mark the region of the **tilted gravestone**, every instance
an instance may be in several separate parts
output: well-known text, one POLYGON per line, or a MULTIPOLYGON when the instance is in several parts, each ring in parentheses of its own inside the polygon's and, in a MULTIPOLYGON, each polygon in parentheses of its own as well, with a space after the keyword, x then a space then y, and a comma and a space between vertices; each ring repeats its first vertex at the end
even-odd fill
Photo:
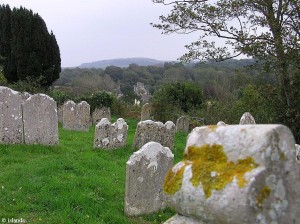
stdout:
POLYGON ((179 132, 188 132, 189 130, 189 117, 185 116, 181 116, 183 117, 178 118, 176 124, 176 131, 179 132))
POLYGON ((174 156, 169 149, 156 142, 150 142, 146 144, 139 150, 132 155, 126 164, 126 178, 125 201, 125 213, 128 215, 135 215, 150 214, 166 207, 166 196, 163 194, 162 189, 165 176, 167 172, 173 165, 174 156))
POLYGON ((107 118, 102 118, 100 122, 96 125, 95 129, 94 142, 94 148, 112 149, 113 148, 123 147, 126 143, 128 130, 128 126, 127 124, 123 118, 119 118, 115 123, 111 124, 107 118))
POLYGON ((299 168, 295 158, 295 143, 292 133, 287 127, 280 125, 229 125, 227 126, 214 126, 198 127, 193 130, 188 138, 184 154, 184 159, 170 170, 166 176, 164 184, 164 192, 168 195, 169 203, 180 215, 166 222, 167 223, 188 223, 194 222, 211 224, 220 223, 226 224, 255 223, 261 224, 276 223, 299 223, 300 217, 300 185, 299 168))
POLYGON ((0 86, 0 143, 5 144, 15 144, 22 143, 23 130, 22 113, 22 107, 21 109, 22 99, 21 94, 9 88, 0 86))
POLYGON ((174 139, 175 135, 175 125, 172 121, 168 121, 164 124, 161 122, 155 122, 151 120, 148 120, 144 121, 140 121, 137 126, 134 139, 133 147, 136 148, 140 148, 147 143, 151 141, 158 142, 164 146, 166 147, 173 148, 174 139))
POLYGON ((240 125, 251 124, 256 124, 254 117, 248 112, 245 112, 242 116, 240 120, 240 124, 239 122, 240 125))
POLYGON ((101 120, 103 118, 107 118, 110 122, 111 118, 111 114, 110 109, 111 108, 105 107, 101 108, 96 108, 94 112, 92 114, 92 124, 94 125, 98 124, 101 120))
POLYGON ((57 145, 59 141, 58 138, 58 128, 57 107, 56 103, 53 99, 48 96, 44 94, 37 94, 33 95, 23 102, 23 112, 24 134, 24 144, 34 144, 53 145, 57 145))
POLYGON ((72 101, 67 101, 63 106, 63 128, 68 130, 83 131, 87 131, 89 130, 90 122, 90 106, 87 102, 83 101, 77 104, 72 101))
POLYGON ((152 108, 151 104, 147 103, 143 105, 141 109, 141 121, 149 120, 152 119, 152 108))

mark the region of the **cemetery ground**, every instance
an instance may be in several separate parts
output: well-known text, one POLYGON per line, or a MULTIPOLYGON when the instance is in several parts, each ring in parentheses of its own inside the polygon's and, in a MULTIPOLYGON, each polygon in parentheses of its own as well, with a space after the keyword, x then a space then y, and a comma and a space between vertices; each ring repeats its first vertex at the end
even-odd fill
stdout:
MULTIPOLYGON (((93 149, 93 143, 95 126, 90 127, 89 132, 70 131, 62 129, 62 124, 59 125, 59 146, 25 145, 0 145, 0 221, 11 219, 24 220, 28 223, 55 223, 60 224, 87 223, 130 223, 143 224, 164 222, 174 214, 173 210, 167 209, 148 216, 132 217, 127 217, 124 213, 125 181, 126 175, 126 162, 135 150, 131 147, 138 121, 133 119, 125 119, 129 126, 128 137, 126 146, 115 150, 109 150, 93 149)), ((187 137, 187 133, 176 133, 173 152, 175 157, 174 164, 181 160, 187 137)))

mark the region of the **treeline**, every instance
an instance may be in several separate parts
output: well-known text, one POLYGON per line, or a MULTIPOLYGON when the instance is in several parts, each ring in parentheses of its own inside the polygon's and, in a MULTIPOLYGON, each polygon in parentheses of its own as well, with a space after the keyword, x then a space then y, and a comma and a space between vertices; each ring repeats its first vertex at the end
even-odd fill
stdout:
POLYGON ((228 89, 228 91, 235 91, 239 88, 244 86, 246 82, 249 83, 274 83, 274 76, 267 74, 262 74, 254 68, 255 64, 254 60, 246 59, 241 60, 230 60, 223 62, 215 63, 211 62, 203 63, 196 63, 187 66, 181 63, 165 63, 163 67, 151 66, 140 66, 133 64, 126 68, 122 68, 114 66, 108 66, 106 69, 68 68, 63 69, 58 80, 52 85, 57 86, 64 86, 63 90, 68 90, 80 94, 102 90, 115 93, 121 90, 125 100, 131 102, 138 96, 134 96, 133 87, 138 81, 144 83, 147 90, 152 94, 164 84, 169 83, 188 81, 198 84, 203 88, 210 97, 222 97, 223 87, 228 89))

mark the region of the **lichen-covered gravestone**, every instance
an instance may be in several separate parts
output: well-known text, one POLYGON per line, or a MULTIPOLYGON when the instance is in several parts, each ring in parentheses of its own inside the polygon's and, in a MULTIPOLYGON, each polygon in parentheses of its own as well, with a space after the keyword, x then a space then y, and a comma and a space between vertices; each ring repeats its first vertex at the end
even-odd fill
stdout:
POLYGON ((111 108, 105 107, 101 108, 96 108, 94 112, 92 114, 92 124, 94 124, 94 125, 99 123, 100 122, 102 118, 107 118, 110 122, 111 118, 111 114, 110 109, 111 108))
POLYGON ((126 165, 126 178, 125 201, 125 213, 128 215, 135 215, 150 214, 164 208, 166 204, 166 197, 162 191, 164 178, 168 170, 172 167, 174 155, 172 153, 169 149, 156 142, 149 142, 131 156, 126 165))
POLYGON ((58 128, 57 107, 56 103, 53 99, 48 96, 44 94, 37 94, 33 95, 23 102, 23 112, 24 134, 24 144, 34 144, 53 145, 57 145, 59 141, 58 140, 58 128))
POLYGON ((194 223, 196 219, 200 223, 213 224, 211 223, 235 224, 248 223, 267 224, 276 223, 280 224, 287 223, 299 223, 300 217, 300 183, 299 168, 295 158, 295 143, 292 133, 287 127, 280 125, 230 125, 226 126, 216 126, 198 127, 194 129, 188 138, 183 161, 175 165, 167 174, 164 185, 164 192, 169 195, 169 205, 182 215, 175 217, 165 223, 183 223, 182 218, 187 223, 194 223))
POLYGON ((178 117, 176 124, 176 131, 179 132, 179 131, 184 132, 188 132, 189 130, 189 118, 187 116, 183 116, 179 118, 178 117))
POLYGON ((63 106, 63 128, 68 130, 83 131, 87 131, 89 130, 90 122, 90 105, 85 101, 83 101, 77 104, 72 101, 67 101, 63 106))
POLYGON ((127 136, 128 130, 128 126, 124 119, 123 118, 119 118, 115 123, 111 124, 107 118, 102 118, 100 122, 96 125, 95 129, 94 142, 94 148, 112 149, 113 148, 123 147, 126 143, 127 136))
POLYGON ((141 109, 141 121, 145 121, 146 120, 152 119, 152 108, 151 104, 147 103, 143 105, 141 109))
POLYGON ((256 124, 254 117, 248 112, 245 112, 242 116, 240 120, 240 124, 239 122, 240 125, 251 124, 256 124))
POLYGON ((23 130, 22 115, 22 110, 21 106, 22 102, 22 98, 20 93, 6 87, 0 86, 0 143, 9 144, 15 144, 22 143, 23 130))
POLYGON ((159 142, 161 144, 166 147, 172 148, 173 146, 175 134, 175 125, 172 121, 168 121, 164 124, 161 122, 155 122, 151 120, 148 120, 144 121, 140 121, 137 126, 134 139, 133 147, 136 148, 140 148, 147 143, 151 141, 159 142))

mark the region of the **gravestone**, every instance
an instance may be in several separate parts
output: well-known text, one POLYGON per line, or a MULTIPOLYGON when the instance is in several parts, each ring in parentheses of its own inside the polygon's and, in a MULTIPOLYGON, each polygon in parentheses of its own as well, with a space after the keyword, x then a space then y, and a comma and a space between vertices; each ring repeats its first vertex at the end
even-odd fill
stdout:
POLYGON ((162 139, 161 141, 164 146, 169 148, 172 149, 174 145, 174 140, 175 136, 176 128, 175 124, 171 121, 167 121, 164 126, 165 131, 162 131, 161 135, 162 139))
POLYGON ((27 92, 22 92, 21 94, 22 100, 23 102, 28 99, 28 98, 32 95, 27 92))
POLYGON ((58 117, 58 121, 62 123, 63 121, 63 106, 59 106, 58 109, 58 113, 57 111, 58 117))
POLYGON ((58 128, 57 107, 56 103, 53 99, 48 96, 44 94, 37 94, 33 95, 23 102, 23 112, 24 134, 24 144, 34 144, 53 145, 57 145, 59 141, 58 140, 58 128))
POLYGON ((180 216, 175 217, 165 223, 191 223, 196 220, 200 223, 212 224, 219 223, 227 224, 254 223, 264 224, 273 223, 299 223, 300 217, 300 185, 299 168, 295 158, 295 142, 291 131, 283 125, 230 125, 226 126, 215 126, 197 127, 189 135, 184 153, 184 159, 173 167, 166 176, 164 184, 164 191, 169 197, 168 203, 180 216))
POLYGON ((146 144, 139 150, 132 155, 126 164, 126 178, 125 201, 125 213, 131 216, 147 214, 150 214, 166 207, 166 197, 163 193, 162 190, 164 178, 168 170, 172 167, 174 156, 169 149, 156 142, 150 142, 146 144))
POLYGON ((172 121, 168 121, 164 124, 161 122, 155 122, 151 120, 147 120, 145 121, 140 121, 137 126, 134 139, 133 147, 136 148, 140 148, 147 143, 151 141, 158 142, 164 146, 167 147, 172 148, 173 146, 174 139, 175 135, 175 125, 172 121))
POLYGON ((110 122, 111 118, 111 114, 110 109, 111 108, 105 107, 101 108, 96 108, 94 112, 92 114, 92 124, 94 125, 98 124, 101 120, 103 118, 107 118, 110 122))
POLYGON ((176 131, 179 132, 188 132, 189 130, 189 117, 185 116, 181 116, 183 117, 178 118, 176 124, 176 131))
POLYGON ((141 109, 141 121, 149 120, 152 119, 152 108, 151 104, 147 103, 143 105, 141 109))
POLYGON ((128 126, 127 124, 123 118, 119 118, 115 123, 111 124, 107 118, 102 118, 100 122, 96 125, 95 129, 94 142, 94 148, 112 149, 113 148, 123 147, 126 143, 128 130, 128 126))
POLYGON ((90 105, 85 101, 83 101, 77 104, 72 101, 67 101, 63 106, 63 128, 68 130, 83 131, 87 131, 89 130, 90 122, 90 105))
POLYGON ((0 86, 0 144, 17 144, 22 143, 23 129, 22 114, 22 110, 21 106, 22 102, 22 98, 20 93, 11 89, 6 87, 0 86))
POLYGON ((242 116, 240 120, 240 124, 239 122, 240 125, 251 124, 256 124, 254 117, 248 112, 245 112, 242 116))

